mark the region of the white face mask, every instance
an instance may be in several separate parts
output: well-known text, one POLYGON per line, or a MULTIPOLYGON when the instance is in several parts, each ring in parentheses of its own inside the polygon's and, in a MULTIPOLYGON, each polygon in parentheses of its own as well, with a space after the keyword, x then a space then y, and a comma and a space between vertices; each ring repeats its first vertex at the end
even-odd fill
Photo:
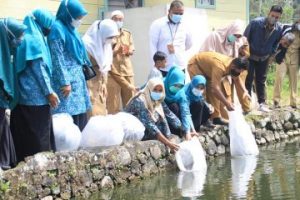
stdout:
POLYGON ((74 28, 78 28, 82 23, 82 20, 76 20, 72 18, 72 20, 71 24, 74 28))
POLYGON ((196 88, 194 88, 193 87, 192 92, 196 97, 198 97, 202 96, 203 92, 203 90, 200 90, 196 88))
POLYGON ((123 26, 123 21, 118 21, 116 22, 118 29, 121 29, 123 26))
POLYGON ((111 39, 106 39, 105 44, 111 44, 113 40, 114 39, 109 38, 111 39))

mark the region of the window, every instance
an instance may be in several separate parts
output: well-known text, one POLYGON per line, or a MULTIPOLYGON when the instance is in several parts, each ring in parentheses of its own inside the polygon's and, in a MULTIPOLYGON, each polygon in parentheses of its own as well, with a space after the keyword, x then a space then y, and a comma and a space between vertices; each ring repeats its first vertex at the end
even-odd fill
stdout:
POLYGON ((214 9, 216 6, 216 0, 196 0, 196 8, 207 8, 214 9))

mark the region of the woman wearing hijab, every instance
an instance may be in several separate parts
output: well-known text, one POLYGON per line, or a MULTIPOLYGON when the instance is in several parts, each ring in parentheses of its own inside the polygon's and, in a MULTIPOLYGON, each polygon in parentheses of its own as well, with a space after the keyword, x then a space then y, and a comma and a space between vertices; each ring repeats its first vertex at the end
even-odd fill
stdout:
POLYGON ((178 92, 184 94, 177 94, 184 97, 186 102, 188 102, 191 114, 194 127, 196 131, 199 131, 201 125, 206 123, 210 116, 212 112, 211 106, 207 104, 203 97, 203 93, 205 89, 206 85, 206 80, 204 76, 200 75, 197 75, 192 78, 191 82, 185 85, 183 89, 178 92))
POLYGON ((59 95, 60 103, 57 108, 53 110, 53 113, 68 113, 73 116, 74 123, 78 126, 80 130, 83 130, 87 122, 87 111, 91 109, 91 104, 85 79, 83 72, 83 67, 90 66, 90 62, 84 45, 77 30, 82 22, 82 19, 87 13, 82 4, 77 0, 63 0, 60 5, 56 16, 56 20, 48 37, 48 41, 52 58, 53 68, 52 67, 53 85, 54 91, 59 95))
POLYGON ((145 134, 143 140, 147 140, 156 139, 158 140, 167 146, 172 150, 178 150, 179 146, 168 139, 171 134, 168 124, 167 119, 171 121, 171 118, 174 125, 176 123, 178 128, 181 124, 177 117, 166 107, 163 107, 162 102, 164 101, 165 95, 164 85, 162 80, 158 78, 154 78, 149 80, 144 89, 142 90, 131 99, 125 108, 124 111, 129 113, 135 116, 142 122, 146 129, 145 134))
POLYGON ((21 44, 23 35, 26 28, 27 27, 16 20, 11 18, 0 19, 0 50, 1 54, 0 61, 0 167, 3 169, 8 169, 16 164, 17 160, 16 159, 15 149, 9 125, 4 111, 8 108, 12 109, 16 104, 17 97, 16 78, 16 73, 12 61, 11 56, 15 62, 15 58, 14 54, 17 47, 21 44))
POLYGON ((185 80, 185 76, 184 72, 177 67, 172 67, 165 78, 164 83, 166 94, 165 102, 173 113, 180 118, 180 120, 182 124, 183 133, 180 133, 181 131, 171 126, 171 132, 179 135, 183 134, 186 140, 190 140, 192 136, 197 135, 198 135, 195 131, 189 107, 189 102, 188 102, 184 92, 180 92, 180 91, 184 86, 185 80))
POLYGON ((37 9, 25 17, 24 23, 27 27, 25 32, 24 41, 17 50, 17 59, 16 64, 17 80, 19 91, 19 96, 18 105, 11 111, 11 129, 14 141, 18 161, 22 161, 26 157, 42 151, 46 151, 55 150, 54 136, 52 127, 51 106, 55 108, 58 104, 58 98, 51 86, 51 72, 52 64, 49 49, 45 37, 49 32, 54 21, 54 18, 50 11, 42 9, 37 9))
MULTIPOLYGON (((200 52, 208 52, 208 51, 220 53, 234 58, 241 57, 249 57, 250 55, 249 47, 248 45, 247 38, 243 36, 244 30, 244 22, 240 20, 235 20, 228 26, 224 28, 216 30, 209 35, 204 42, 201 47, 200 52)), ((236 88, 238 98, 242 106, 244 112, 246 113, 250 112, 251 108, 250 96, 245 92, 246 90, 236 88)), ((228 79, 224 79, 223 84, 224 90, 227 96, 232 96, 232 90, 230 82, 230 78, 228 79)), ((246 71, 241 76, 244 83, 248 72, 246 71)), ((222 115, 224 118, 228 118, 226 110, 222 110, 222 115)))
POLYGON ((90 57, 93 67, 96 72, 97 76, 89 81, 88 82, 88 86, 93 107, 91 115, 107 115, 106 105, 107 87, 106 89, 107 79, 107 75, 111 68, 113 57, 112 45, 111 44, 113 38, 119 35, 117 24, 113 20, 109 19, 106 19, 102 21, 95 21, 87 31, 83 37, 83 41, 90 57))

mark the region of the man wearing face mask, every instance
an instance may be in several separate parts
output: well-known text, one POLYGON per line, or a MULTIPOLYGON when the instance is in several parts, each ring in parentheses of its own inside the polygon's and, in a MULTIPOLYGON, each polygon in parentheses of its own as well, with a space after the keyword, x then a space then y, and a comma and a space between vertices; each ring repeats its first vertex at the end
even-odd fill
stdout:
POLYGON ((275 52, 278 42, 280 41, 282 28, 280 26, 278 22, 280 18, 283 11, 282 6, 275 5, 271 7, 268 17, 260 17, 256 18, 250 22, 246 29, 244 33, 248 40, 250 48, 250 66, 246 80, 246 87, 250 95, 251 95, 253 80, 255 81, 257 97, 258 96, 259 110, 263 112, 269 112, 269 109, 266 105, 266 98, 265 85, 267 74, 269 59, 275 52))
MULTIPOLYGON (((292 25, 286 25, 283 27, 284 31, 283 32, 284 36, 280 43, 289 39, 294 39, 290 46, 287 49, 287 46, 283 47, 283 49, 276 57, 276 76, 275 83, 273 100, 275 108, 280 108, 280 102, 281 96, 280 94, 282 86, 282 82, 286 73, 288 72, 289 81, 290 87, 290 106, 293 108, 297 108, 297 78, 299 66, 299 59, 300 37, 300 12, 296 17, 295 23, 292 25)), ((285 44, 280 44, 279 48, 284 45, 285 44)), ((284 43, 289 44, 288 41, 284 43)))
POLYGON ((223 86, 222 81, 228 75, 232 76, 233 83, 237 90, 244 91, 242 95, 249 95, 239 75, 245 70, 247 70, 249 64, 248 59, 244 58, 233 58, 219 53, 213 52, 203 52, 198 54, 197 54, 190 59, 188 66, 188 71, 191 78, 197 75, 202 75, 206 78, 207 82, 207 86, 206 93, 207 101, 214 107, 214 111, 211 117, 214 124, 218 125, 226 125, 229 123, 225 120, 226 116, 220 115, 227 112, 224 111, 224 106, 230 111, 235 110, 230 96, 224 96, 225 90, 223 86))
POLYGON ((186 68, 187 62, 187 58, 186 51, 192 47, 192 40, 191 33, 185 23, 182 19, 184 12, 184 6, 182 2, 178 0, 174 0, 170 5, 169 11, 167 16, 158 19, 154 21, 151 25, 149 34, 150 40, 150 48, 151 58, 158 50, 167 54, 167 63, 165 68, 161 70, 164 77, 165 77, 170 68, 175 65, 179 67, 183 72, 186 68))
POLYGON ((119 36, 115 37, 113 41, 106 41, 108 42, 112 42, 113 52, 113 63, 110 71, 108 76, 107 87, 107 110, 109 114, 113 114, 118 112, 126 105, 128 101, 132 98, 136 91, 134 84, 134 76, 132 63, 130 58, 133 54, 134 50, 133 38, 131 32, 123 28, 124 13, 119 10, 117 10, 112 12, 111 19, 116 22, 119 32, 119 36), (122 107, 120 104, 122 101, 122 107))

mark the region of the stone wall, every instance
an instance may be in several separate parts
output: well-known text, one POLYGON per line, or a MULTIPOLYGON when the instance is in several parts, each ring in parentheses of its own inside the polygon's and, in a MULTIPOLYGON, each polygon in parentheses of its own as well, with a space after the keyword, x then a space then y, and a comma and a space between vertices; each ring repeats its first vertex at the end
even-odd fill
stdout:
MULTIPOLYGON (((72 152, 42 153, 29 157, 15 168, 4 172, 0 171, 0 199, 69 199, 72 197, 81 197, 86 200, 91 194, 100 190, 110 190, 117 185, 127 183, 135 179, 141 179, 167 169, 176 168, 176 163, 174 157, 163 144, 157 141, 147 141, 143 142, 126 143, 121 146, 83 150, 72 152)), ((274 142, 278 142, 300 134, 300 113, 287 110, 279 112, 273 113, 266 116, 246 116, 249 122, 256 140, 259 145, 263 145, 274 142)), ((219 126, 212 129, 205 129, 201 131, 202 134, 199 138, 208 157, 224 154, 229 151, 229 139, 228 128, 219 126)))

